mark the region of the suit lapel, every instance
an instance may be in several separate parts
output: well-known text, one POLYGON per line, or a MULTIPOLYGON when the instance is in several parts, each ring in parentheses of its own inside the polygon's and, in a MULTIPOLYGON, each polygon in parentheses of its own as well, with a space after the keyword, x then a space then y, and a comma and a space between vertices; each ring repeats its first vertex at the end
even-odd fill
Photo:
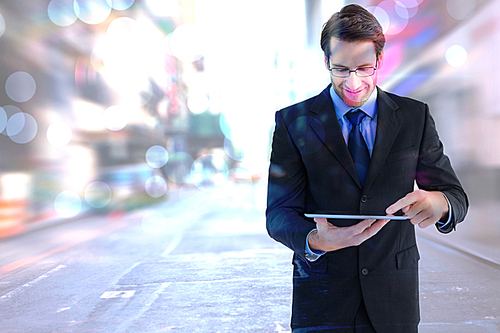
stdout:
POLYGON ((317 96, 311 106, 310 110, 319 122, 311 121, 310 125, 313 130, 320 138, 324 138, 324 144, 341 164, 357 184, 361 187, 361 185, 352 159, 344 139, 341 128, 336 115, 329 91, 331 85, 330 85, 317 96))
MULTIPOLYGON (((361 189, 361 184, 349 151, 343 137, 339 122, 338 122, 329 90, 330 85, 315 98, 310 110, 319 122, 311 121, 310 125, 313 130, 320 138, 324 137, 324 143, 330 151, 345 169, 361 189)), ((377 109, 378 117, 375 143, 365 184, 367 190, 373 183, 385 162, 388 154, 400 129, 401 123, 401 118, 394 112, 400 107, 383 91, 377 87, 378 91, 377 104, 377 109)))
POLYGON ((388 154, 400 129, 401 123, 401 119, 395 111, 400 107, 383 91, 377 87, 378 91, 377 104, 377 110, 378 116, 375 143, 365 184, 365 188, 368 189, 373 183, 385 162, 388 154))

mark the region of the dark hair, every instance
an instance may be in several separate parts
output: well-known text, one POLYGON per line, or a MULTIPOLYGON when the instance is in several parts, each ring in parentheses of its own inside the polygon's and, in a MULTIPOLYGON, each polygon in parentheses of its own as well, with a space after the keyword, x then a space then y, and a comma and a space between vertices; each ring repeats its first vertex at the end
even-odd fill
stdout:
POLYGON ((382 53, 385 43, 385 38, 382 27, 375 17, 363 7, 355 4, 351 4, 342 8, 340 12, 333 14, 329 20, 323 25, 323 29, 321 35, 321 47, 328 60, 331 54, 330 45, 331 38, 334 37, 342 41, 348 42, 369 41, 373 41, 375 48, 375 52, 377 60, 382 53))

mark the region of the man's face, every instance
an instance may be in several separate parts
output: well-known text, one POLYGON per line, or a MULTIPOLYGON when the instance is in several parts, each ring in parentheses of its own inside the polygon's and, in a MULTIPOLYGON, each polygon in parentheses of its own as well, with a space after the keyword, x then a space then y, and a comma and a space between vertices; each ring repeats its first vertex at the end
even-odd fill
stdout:
MULTIPOLYGON (((325 58, 326 68, 337 68, 354 70, 358 68, 369 67, 380 67, 382 56, 376 61, 375 47, 372 41, 352 42, 347 42, 332 38, 330 44, 331 54, 330 59, 325 58)), ((341 78, 333 76, 330 71, 331 82, 334 89, 337 94, 348 107, 358 107, 365 103, 375 88, 377 80, 377 70, 374 75, 366 77, 358 77, 353 71, 347 78, 341 78)))

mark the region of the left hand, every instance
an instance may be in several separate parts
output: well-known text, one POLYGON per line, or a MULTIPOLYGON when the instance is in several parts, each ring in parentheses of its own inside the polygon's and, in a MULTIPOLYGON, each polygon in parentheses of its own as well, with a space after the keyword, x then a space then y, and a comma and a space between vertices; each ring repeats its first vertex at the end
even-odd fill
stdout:
POLYGON ((443 193, 436 191, 431 191, 417 190, 410 193, 393 204, 386 209, 386 214, 391 215, 402 209, 402 211, 411 221, 415 225, 417 225, 421 228, 425 228, 436 223, 447 214, 449 210, 448 203, 443 193))

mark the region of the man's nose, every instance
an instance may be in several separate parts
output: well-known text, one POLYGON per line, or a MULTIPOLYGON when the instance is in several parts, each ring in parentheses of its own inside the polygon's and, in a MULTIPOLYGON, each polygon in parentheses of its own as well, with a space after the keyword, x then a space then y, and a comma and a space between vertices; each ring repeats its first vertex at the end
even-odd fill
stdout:
POLYGON ((361 78, 357 76, 358 75, 354 72, 351 72, 349 76, 345 79, 345 83, 349 88, 354 89, 358 88, 361 84, 361 78))

